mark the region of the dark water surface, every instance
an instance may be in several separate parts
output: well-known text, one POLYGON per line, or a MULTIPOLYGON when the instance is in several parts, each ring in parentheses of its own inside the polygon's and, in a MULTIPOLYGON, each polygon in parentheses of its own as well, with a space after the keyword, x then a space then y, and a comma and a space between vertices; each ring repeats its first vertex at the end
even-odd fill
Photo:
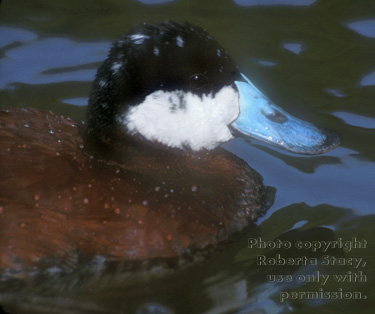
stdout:
POLYGON ((0 303, 7 312, 20 313, 374 313, 374 288, 375 268, 374 264, 375 138, 375 6, 373 1, 255 0, 203 1, 199 0, 139 1, 50 1, 3 1, 0 7, 0 106, 24 106, 50 110, 80 120, 84 119, 90 85, 97 68, 106 56, 111 41, 136 23, 167 19, 187 21, 203 26, 230 52, 244 73, 248 76, 279 105, 289 112, 303 119, 338 131, 342 136, 342 146, 324 155, 313 157, 298 156, 274 149, 257 141, 248 142, 239 138, 223 146, 245 160, 264 177, 264 183, 277 189, 275 202, 267 214, 252 228, 221 252, 188 267, 163 273, 155 271, 151 274, 125 274, 115 270, 111 274, 85 275, 79 271, 62 277, 51 274, 51 278, 17 282, 0 282, 0 303), (278 255, 297 261, 299 257, 316 258, 324 262, 324 255, 338 257, 347 262, 362 258, 359 268, 352 265, 259 265, 259 256, 274 257, 278 255), (294 247, 300 243, 307 245, 342 239, 347 245, 355 240, 368 244, 359 248, 329 248, 326 252, 294 247), (248 239, 260 238, 265 241, 280 240, 292 246, 288 249, 248 248, 248 239), (340 292, 327 297, 307 298, 307 291, 340 292), (333 275, 349 274, 345 282, 336 282, 333 275), (285 275, 283 282, 273 282, 277 278, 268 275, 285 275), (324 285, 322 275, 330 275, 324 285))

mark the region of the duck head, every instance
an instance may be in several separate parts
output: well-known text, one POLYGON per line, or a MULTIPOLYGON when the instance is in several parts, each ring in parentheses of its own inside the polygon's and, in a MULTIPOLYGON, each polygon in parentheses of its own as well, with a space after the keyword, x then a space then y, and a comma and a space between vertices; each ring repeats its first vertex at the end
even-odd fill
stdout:
POLYGON ((243 74, 239 70, 227 51, 214 40, 204 29, 187 23, 164 22, 155 24, 143 24, 131 30, 114 43, 107 59, 100 68, 94 82, 88 110, 88 135, 95 143, 108 145, 117 142, 118 134, 139 135, 147 141, 155 142, 169 147, 198 151, 206 149, 210 150, 231 139, 237 134, 256 138, 295 153, 308 154, 319 154, 330 150, 339 145, 340 139, 333 132, 315 127, 290 115, 274 104, 243 74))

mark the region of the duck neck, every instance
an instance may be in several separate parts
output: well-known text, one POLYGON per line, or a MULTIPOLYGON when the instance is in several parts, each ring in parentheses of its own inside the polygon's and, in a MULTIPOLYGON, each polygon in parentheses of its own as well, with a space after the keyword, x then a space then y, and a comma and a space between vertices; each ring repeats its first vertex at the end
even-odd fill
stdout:
POLYGON ((88 154, 95 156, 95 158, 103 161, 106 163, 122 165, 124 168, 130 165, 132 169, 137 165, 149 165, 158 166, 164 165, 167 167, 169 163, 175 164, 177 159, 183 164, 185 159, 206 161, 210 159, 222 149, 218 148, 211 150, 204 149, 195 151, 187 147, 181 148, 169 147, 158 142, 145 139, 142 135, 138 134, 131 135, 120 130, 113 130, 109 140, 104 140, 100 137, 94 136, 93 137, 88 128, 85 133, 85 146, 88 150, 88 154))

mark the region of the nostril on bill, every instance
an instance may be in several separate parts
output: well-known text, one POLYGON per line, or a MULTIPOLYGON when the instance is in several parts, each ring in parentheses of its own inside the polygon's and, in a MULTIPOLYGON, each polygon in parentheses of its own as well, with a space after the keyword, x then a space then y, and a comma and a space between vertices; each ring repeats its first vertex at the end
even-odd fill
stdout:
POLYGON ((266 113, 262 109, 263 114, 270 120, 273 122, 277 123, 282 124, 288 121, 288 119, 286 115, 285 115, 281 112, 275 109, 272 110, 274 111, 266 113))

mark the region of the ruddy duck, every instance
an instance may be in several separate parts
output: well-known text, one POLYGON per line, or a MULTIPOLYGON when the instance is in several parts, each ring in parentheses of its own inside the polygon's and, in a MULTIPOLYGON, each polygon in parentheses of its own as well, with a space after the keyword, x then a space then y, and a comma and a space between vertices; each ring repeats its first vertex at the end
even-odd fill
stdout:
POLYGON ((202 28, 186 23, 164 22, 153 24, 143 24, 131 30, 114 43, 108 57, 98 71, 89 101, 87 123, 82 125, 58 115, 34 109, 1 109, 0 115, 0 268, 9 274, 22 274, 35 268, 62 267, 74 267, 81 256, 88 258, 102 257, 106 260, 130 261, 177 257, 189 252, 215 245, 254 222, 265 211, 266 195, 261 176, 240 159, 218 146, 239 133, 256 137, 296 153, 315 154, 329 150, 339 145, 339 138, 330 132, 293 118, 271 103, 239 70, 227 52, 202 28))

